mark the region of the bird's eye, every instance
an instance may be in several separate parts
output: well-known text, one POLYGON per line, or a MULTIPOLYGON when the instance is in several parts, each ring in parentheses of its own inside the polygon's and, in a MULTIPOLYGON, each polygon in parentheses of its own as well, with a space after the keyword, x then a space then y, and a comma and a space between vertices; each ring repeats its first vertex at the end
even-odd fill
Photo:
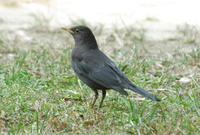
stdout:
POLYGON ((75 33, 79 33, 81 31, 79 29, 75 29, 75 33))

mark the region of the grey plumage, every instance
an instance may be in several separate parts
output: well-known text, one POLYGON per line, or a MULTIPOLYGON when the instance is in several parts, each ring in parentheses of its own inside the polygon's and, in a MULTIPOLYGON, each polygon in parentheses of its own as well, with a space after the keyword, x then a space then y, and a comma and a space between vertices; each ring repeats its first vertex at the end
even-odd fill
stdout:
POLYGON ((128 93, 123 89, 129 89, 144 96, 145 97, 155 101, 159 101, 161 100, 152 94, 145 91, 141 88, 133 84, 115 64, 115 63, 110 60, 105 54, 98 49, 98 46, 95 38, 93 34, 89 28, 85 26, 77 26, 69 29, 65 28, 62 29, 66 30, 71 33, 75 41, 75 46, 72 51, 71 60, 72 66, 75 72, 81 80, 91 88, 95 93, 95 98, 93 104, 93 106, 95 102, 98 97, 98 91, 96 90, 102 90, 102 94, 103 94, 100 106, 101 107, 104 99, 106 95, 106 90, 111 89, 115 90, 122 94, 128 97, 128 93))

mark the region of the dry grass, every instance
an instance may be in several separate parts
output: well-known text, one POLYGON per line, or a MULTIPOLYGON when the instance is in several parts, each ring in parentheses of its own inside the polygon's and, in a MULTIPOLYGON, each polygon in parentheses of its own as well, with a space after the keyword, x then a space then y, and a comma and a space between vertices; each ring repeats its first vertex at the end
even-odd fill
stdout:
MULTIPOLYGON (((194 32, 194 26, 187 25, 187 29, 183 25, 176 30, 178 36, 174 40, 164 41, 152 41, 145 36, 146 32, 144 28, 137 28, 130 26, 125 26, 124 29, 115 27, 108 29, 102 25, 96 26, 92 26, 83 20, 75 22, 88 25, 92 28, 97 38, 101 49, 114 60, 132 82, 144 88, 160 97, 163 101, 158 103, 146 100, 128 90, 130 97, 127 98, 114 91, 109 91, 102 109, 98 109, 98 102, 94 110, 89 106, 93 95, 92 91, 77 78, 71 68, 70 59, 71 49, 74 43, 72 37, 60 29, 54 30, 48 29, 44 30, 43 25, 36 24, 30 28, 21 30, 30 40, 15 32, 5 30, 0 32, 0 103, 0 133, 3 134, 98 134, 189 134, 200 134, 200 104, 199 100, 200 96, 200 77, 198 73, 200 72, 200 52, 197 31, 194 32), (163 47, 172 43, 192 48, 190 52, 184 52, 183 50, 171 51, 163 47), (153 55, 151 50, 156 49, 148 46, 151 41, 160 45, 160 49, 170 55, 160 55, 159 51, 153 55), (184 77, 188 78, 190 82, 185 83, 179 80, 184 77), (195 35, 190 37, 191 33, 195 35)), ((74 20, 71 25, 76 25, 74 20)), ((38 21, 45 20, 40 18, 38 21)))

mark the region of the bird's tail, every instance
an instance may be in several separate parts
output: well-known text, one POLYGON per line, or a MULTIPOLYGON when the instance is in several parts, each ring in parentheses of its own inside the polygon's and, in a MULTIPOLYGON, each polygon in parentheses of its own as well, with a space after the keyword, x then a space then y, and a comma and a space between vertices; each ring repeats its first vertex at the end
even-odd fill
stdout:
POLYGON ((141 88, 131 83, 127 88, 137 93, 138 93, 143 96, 154 101, 161 101, 161 99, 160 99, 154 95, 148 92, 147 92, 141 88))

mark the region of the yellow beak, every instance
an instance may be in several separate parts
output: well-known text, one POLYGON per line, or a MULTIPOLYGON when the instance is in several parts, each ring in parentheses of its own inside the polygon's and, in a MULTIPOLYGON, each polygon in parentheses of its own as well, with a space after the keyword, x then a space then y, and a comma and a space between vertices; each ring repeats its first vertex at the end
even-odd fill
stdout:
POLYGON ((67 28, 65 28, 63 27, 62 29, 69 32, 69 33, 74 34, 74 33, 71 29, 67 28))

